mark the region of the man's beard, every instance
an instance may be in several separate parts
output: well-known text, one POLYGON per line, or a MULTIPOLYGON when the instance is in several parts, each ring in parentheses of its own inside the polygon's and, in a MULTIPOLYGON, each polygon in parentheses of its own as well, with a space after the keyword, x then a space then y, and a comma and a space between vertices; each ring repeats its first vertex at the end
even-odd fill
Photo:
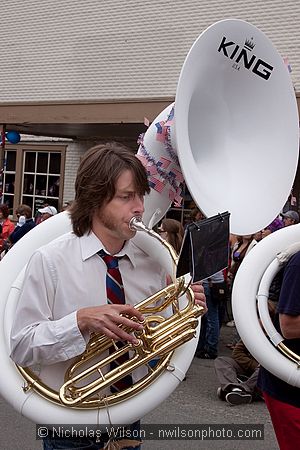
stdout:
POLYGON ((99 219, 104 227, 117 238, 127 240, 131 238, 136 234, 130 230, 129 225, 126 229, 126 225, 123 221, 122 223, 116 221, 112 215, 113 214, 99 212, 99 219))
POLYGON ((112 231, 118 231, 118 229, 117 225, 112 216, 112 215, 105 213, 103 213, 99 212, 99 219, 104 227, 112 231))

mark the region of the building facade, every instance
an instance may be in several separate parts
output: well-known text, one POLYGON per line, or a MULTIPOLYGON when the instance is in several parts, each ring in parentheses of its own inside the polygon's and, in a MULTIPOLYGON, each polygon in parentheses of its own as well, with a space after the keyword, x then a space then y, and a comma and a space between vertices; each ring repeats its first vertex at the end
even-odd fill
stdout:
MULTIPOLYGON (((12 212, 19 203, 29 203, 35 210, 44 201, 61 209, 66 201, 72 200, 75 174, 82 154, 93 144, 113 139, 127 144, 136 152, 138 135, 146 131, 146 122, 151 121, 169 104, 174 100, 180 71, 188 51, 195 40, 207 27, 220 20, 234 18, 249 21, 268 36, 291 69, 291 75, 298 103, 300 105, 300 32, 299 28, 300 4, 294 0, 275 0, 248 2, 244 0, 210 1, 180 0, 160 2, 156 0, 139 1, 133 0, 106 1, 88 0, 23 0, 21 9, 17 0, 12 0, 1 7, 1 42, 5 55, 0 73, 0 122, 4 130, 15 130, 26 135, 35 135, 30 139, 24 137, 19 144, 6 144, 1 155, 3 200, 8 202, 12 212)), ((293 193, 299 206, 300 180, 297 172, 293 193)), ((192 205, 188 192, 184 209, 188 210, 192 205)), ((184 221, 183 209, 179 219, 184 221)))

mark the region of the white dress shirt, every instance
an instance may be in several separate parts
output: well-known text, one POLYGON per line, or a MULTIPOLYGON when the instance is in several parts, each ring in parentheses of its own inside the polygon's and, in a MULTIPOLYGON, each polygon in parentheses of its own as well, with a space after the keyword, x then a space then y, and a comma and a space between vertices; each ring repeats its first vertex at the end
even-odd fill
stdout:
MULTIPOLYGON (((70 364, 70 360, 83 352, 89 339, 89 335, 83 336, 80 331, 77 324, 77 310, 86 307, 103 305, 107 303, 106 290, 106 264, 96 253, 102 249, 106 250, 101 242, 94 233, 86 234, 79 238, 72 232, 64 235, 37 250, 33 255, 28 264, 11 332, 11 357, 18 365, 27 366, 37 365, 39 374, 44 371, 39 365, 48 365, 43 381, 48 382, 54 388, 60 385, 62 381, 62 371, 70 364)), ((150 257, 139 248, 131 241, 127 241, 121 252, 116 256, 124 256, 119 262, 125 293, 126 303, 134 305, 165 286, 166 274, 158 264, 154 264, 150 257)))

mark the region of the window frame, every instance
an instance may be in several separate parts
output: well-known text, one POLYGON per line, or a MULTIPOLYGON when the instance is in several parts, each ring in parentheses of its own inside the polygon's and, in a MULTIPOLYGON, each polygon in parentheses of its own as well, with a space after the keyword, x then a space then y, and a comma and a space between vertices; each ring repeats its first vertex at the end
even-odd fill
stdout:
MULTIPOLYGON (((58 210, 61 210, 63 203, 64 180, 65 176, 66 149, 67 145, 48 144, 30 143, 6 144, 4 149, 1 147, 0 158, 0 168, 3 168, 3 175, 1 175, 2 183, 4 179, 4 173, 7 173, 3 165, 4 163, 5 151, 15 151, 16 153, 15 182, 13 204, 13 219, 16 220, 15 214, 15 210, 22 200, 22 196, 27 195, 22 192, 24 176, 25 162, 25 152, 31 151, 36 153, 40 152, 49 153, 61 153, 60 170, 60 175, 59 192, 57 197, 58 199, 58 210)), ((34 207, 36 195, 35 193, 32 195, 33 199, 33 207, 34 207)), ((4 185, 2 186, 3 192, 3 196, 5 195, 4 190, 4 185)), ((51 176, 51 174, 47 172, 47 177, 51 176)), ((33 216, 35 212, 33 208, 33 216)), ((38 175, 38 172, 34 173, 38 175)))

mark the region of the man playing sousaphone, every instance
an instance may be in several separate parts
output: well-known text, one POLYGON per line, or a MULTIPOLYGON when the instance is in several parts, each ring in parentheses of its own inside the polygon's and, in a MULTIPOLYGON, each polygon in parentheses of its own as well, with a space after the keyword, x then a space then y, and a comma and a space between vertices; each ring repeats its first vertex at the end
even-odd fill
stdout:
MULTIPOLYGON (((130 240, 136 233, 129 228, 130 220, 134 217, 142 216, 144 211, 144 196, 149 190, 146 172, 140 161, 127 148, 115 143, 96 146, 85 154, 79 167, 75 185, 75 199, 70 209, 73 232, 68 233, 37 250, 33 255, 28 265, 11 333, 11 357, 19 366, 48 365, 64 363, 82 353, 85 349, 92 332, 102 333, 115 341, 126 341, 135 344, 137 339, 119 326, 121 325, 137 330, 143 329, 143 316, 133 305, 165 286, 167 274, 130 240)), ((86 437, 78 439, 68 438, 60 441, 59 448, 77 448, 88 445, 90 449, 103 448, 107 439, 103 436, 100 441, 86 437)), ((193 287, 196 303, 205 306, 205 299, 202 286, 196 283, 193 287)), ((57 448, 56 438, 44 438, 44 450, 57 448)), ((130 425, 132 430, 139 428, 139 422, 130 425)))
MULTIPOLYGON (((258 386, 262 390, 265 401, 271 417, 276 436, 280 449, 285 450, 291 450, 295 448, 295 442, 297 442, 300 436, 300 426, 299 422, 300 406, 300 392, 299 388, 290 384, 279 378, 262 366, 261 366, 258 379, 258 386)), ((286 264, 284 268, 283 276, 274 324, 277 330, 281 333, 285 340, 285 344, 294 352, 299 356, 300 350, 300 250, 300 243, 295 243, 282 252, 277 256, 279 260, 286 264)))

